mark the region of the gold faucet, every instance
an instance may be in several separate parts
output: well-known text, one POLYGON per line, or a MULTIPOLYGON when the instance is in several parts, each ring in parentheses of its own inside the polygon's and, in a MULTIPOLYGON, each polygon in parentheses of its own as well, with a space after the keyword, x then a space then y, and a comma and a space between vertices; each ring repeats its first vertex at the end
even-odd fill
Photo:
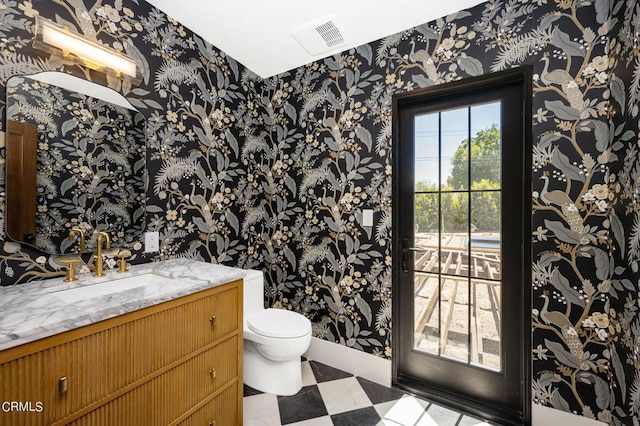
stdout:
POLYGON ((132 255, 130 251, 128 250, 122 250, 121 252, 120 250, 116 256, 119 259, 118 264, 119 267, 118 272, 126 272, 128 271, 127 267, 126 258, 131 256, 132 255))
POLYGON ((102 243, 103 237, 106 238, 105 248, 109 249, 111 245, 109 235, 104 231, 98 233, 97 239, 96 246, 97 244, 96 251, 95 276, 99 277, 103 276, 103 268, 102 247, 102 243))
POLYGON ((68 237, 69 241, 73 241, 74 235, 78 235, 80 238, 80 252, 84 252, 85 248, 85 238, 84 233, 81 229, 77 228, 72 228, 69 233, 68 237))
POLYGON ((76 280, 75 275, 75 265, 82 263, 81 258, 77 255, 71 254, 69 255, 61 255, 55 257, 55 262, 62 265, 67 267, 66 272, 66 278, 62 281, 67 282, 71 282, 76 280))
POLYGON ((75 265, 81 263, 80 259, 68 259, 60 262, 62 264, 67 266, 66 275, 65 279, 62 281, 67 282, 71 282, 76 280, 75 275, 75 265))

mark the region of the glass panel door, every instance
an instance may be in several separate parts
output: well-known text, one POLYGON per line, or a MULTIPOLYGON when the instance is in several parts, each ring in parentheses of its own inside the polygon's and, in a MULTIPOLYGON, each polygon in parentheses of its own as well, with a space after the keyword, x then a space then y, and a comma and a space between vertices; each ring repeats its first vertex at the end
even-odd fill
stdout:
POLYGON ((530 242, 530 195, 529 187, 530 141, 524 128, 531 124, 524 90, 531 78, 519 69, 499 75, 474 79, 474 83, 456 82, 400 95, 394 100, 393 246, 393 380, 396 385, 443 403, 507 424, 521 424, 529 412, 528 365, 531 327, 529 301, 531 273, 530 242))

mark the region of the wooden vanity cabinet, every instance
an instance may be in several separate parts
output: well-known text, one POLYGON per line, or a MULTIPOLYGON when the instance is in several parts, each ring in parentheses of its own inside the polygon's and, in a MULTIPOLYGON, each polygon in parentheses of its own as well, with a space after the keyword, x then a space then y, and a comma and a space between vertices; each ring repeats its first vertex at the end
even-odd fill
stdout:
POLYGON ((57 335, 0 352, 0 400, 31 404, 32 411, 0 411, 0 425, 141 425, 192 424, 196 418, 198 424, 242 425, 242 280, 230 283, 57 335), (40 413, 36 403, 42 404, 40 413))

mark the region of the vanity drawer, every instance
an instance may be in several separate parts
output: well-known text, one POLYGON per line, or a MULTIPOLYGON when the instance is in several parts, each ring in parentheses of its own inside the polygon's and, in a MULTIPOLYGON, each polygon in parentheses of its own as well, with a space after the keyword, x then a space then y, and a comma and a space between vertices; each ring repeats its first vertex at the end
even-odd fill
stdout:
POLYGON ((191 351, 210 343, 241 328, 242 316, 238 314, 242 301, 242 286, 234 286, 195 301, 186 306, 178 319, 181 323, 183 338, 183 344, 191 351))
MULTIPOLYGON (((238 336, 234 335, 224 341, 165 372, 161 375, 143 384, 68 424, 81 426, 140 425, 167 425, 174 421, 209 396, 233 381, 238 382, 238 336), (215 376, 211 373, 215 368, 215 376)), ((236 391, 233 396, 239 396, 236 391)))
POLYGON ((226 285, 189 296, 181 305, 168 307, 127 324, 125 332, 115 347, 128 349, 120 352, 129 359, 111 360, 110 367, 120 369, 125 368, 125 384, 129 382, 178 360, 230 334, 237 332, 242 318, 238 303, 242 289, 237 285, 226 285))
POLYGON ((225 426, 242 425, 242 418, 240 415, 242 412, 242 404, 238 404, 243 400, 238 395, 240 384, 236 382, 230 386, 214 398, 207 402, 195 412, 182 421, 175 424, 182 426, 225 426))

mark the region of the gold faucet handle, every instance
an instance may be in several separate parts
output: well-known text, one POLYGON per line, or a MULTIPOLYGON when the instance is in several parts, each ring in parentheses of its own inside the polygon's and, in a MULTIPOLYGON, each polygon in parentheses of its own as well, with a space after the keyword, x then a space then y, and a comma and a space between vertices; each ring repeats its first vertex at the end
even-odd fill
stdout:
POLYGON ((108 249, 104 249, 102 252, 103 255, 109 257, 114 257, 114 258, 118 257, 118 256, 121 251, 119 248, 110 248, 108 249))
POLYGON ((78 259, 63 259, 65 260, 61 260, 58 262, 67 267, 65 279, 62 281, 67 282, 71 282, 76 280, 75 275, 75 265, 80 263, 82 262, 78 259))
POLYGON ((131 257, 132 253, 128 250, 121 250, 116 256, 117 259, 118 257, 118 265, 119 267, 118 272, 125 272, 128 270, 127 267, 126 259, 130 257, 131 257))

